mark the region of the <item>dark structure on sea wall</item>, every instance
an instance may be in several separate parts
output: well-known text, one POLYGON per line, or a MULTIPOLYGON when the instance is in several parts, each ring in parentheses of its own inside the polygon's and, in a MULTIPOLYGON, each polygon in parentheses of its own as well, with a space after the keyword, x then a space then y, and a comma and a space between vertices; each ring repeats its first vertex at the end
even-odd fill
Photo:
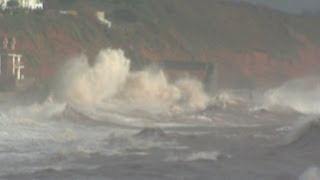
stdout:
POLYGON ((169 80, 173 81, 174 80, 181 78, 192 78, 197 79, 202 82, 206 90, 208 91, 212 88, 215 77, 214 78, 215 70, 215 65, 211 63, 194 61, 181 61, 169 60, 165 60, 161 62, 161 66, 164 70, 168 76, 169 80))

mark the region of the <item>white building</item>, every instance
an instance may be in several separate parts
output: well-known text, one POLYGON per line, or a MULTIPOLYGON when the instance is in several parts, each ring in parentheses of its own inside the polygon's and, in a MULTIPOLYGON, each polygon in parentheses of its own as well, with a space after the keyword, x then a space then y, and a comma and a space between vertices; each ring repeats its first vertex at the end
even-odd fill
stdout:
POLYGON ((34 10, 42 10, 43 8, 43 3, 39 0, 19 0, 20 7, 23 8, 34 10))
POLYGON ((97 11, 96 14, 96 16, 100 23, 106 25, 110 28, 111 28, 112 24, 112 22, 106 19, 105 16, 105 12, 101 11, 97 11))
MULTIPOLYGON (((42 10, 43 8, 43 3, 39 0, 17 0, 19 3, 19 7, 22 8, 34 10, 42 10)), ((7 8, 7 3, 13 0, 0 0, 0 4, 2 9, 7 9, 8 7, 7 8)))
POLYGON ((6 9, 7 7, 7 2, 10 0, 0 0, 0 5, 2 9, 6 9))

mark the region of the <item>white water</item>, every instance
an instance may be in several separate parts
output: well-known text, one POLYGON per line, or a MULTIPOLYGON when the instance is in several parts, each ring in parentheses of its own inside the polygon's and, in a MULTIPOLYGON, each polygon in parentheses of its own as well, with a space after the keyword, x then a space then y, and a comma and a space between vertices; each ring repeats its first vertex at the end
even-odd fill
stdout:
POLYGON ((319 180, 320 178, 320 169, 317 167, 312 167, 308 168, 300 177, 299 180, 319 180))
POLYGON ((270 111, 294 111, 305 114, 320 114, 320 78, 316 77, 294 80, 290 81, 277 88, 266 91, 266 92, 262 98, 257 99, 258 104, 254 109, 264 109, 270 111))
POLYGON ((88 65, 88 59, 83 55, 69 61, 64 69, 63 80, 59 84, 59 90, 65 99, 68 99, 69 103, 91 106, 115 106, 115 108, 130 108, 151 111, 151 112, 186 111, 193 111, 205 109, 209 101, 209 97, 205 94, 201 83, 192 79, 181 79, 174 83, 170 84, 167 79, 163 71, 153 71, 151 67, 139 72, 129 72, 130 66, 130 60, 125 57, 122 50, 117 50, 107 49, 101 50, 93 66, 88 65))
POLYGON ((176 155, 170 156, 165 160, 168 161, 197 161, 201 160, 212 161, 216 161, 221 160, 227 158, 231 158, 231 156, 229 155, 224 155, 223 153, 212 151, 214 152, 199 152, 188 154, 176 155))
POLYGON ((319 179, 319 156, 320 146, 317 140, 319 136, 318 103, 318 85, 315 78, 289 82, 278 88, 272 89, 263 94, 257 92, 228 90, 217 92, 215 96, 211 97, 204 93, 202 85, 199 81, 192 79, 180 79, 170 84, 164 72, 150 68, 137 72, 130 72, 130 61, 121 50, 106 49, 101 51, 93 65, 89 65, 87 58, 83 55, 70 60, 62 71, 59 83, 52 96, 44 103, 25 106, 0 107, 0 179, 87 179, 241 179, 278 179, 289 180, 293 179, 308 180, 319 179), (64 111, 67 104, 79 111, 83 116, 68 116, 64 111), (158 127, 157 131, 144 134, 143 127, 158 127), (269 112, 250 111, 249 105, 253 105, 255 110, 264 109, 269 112), (288 109, 302 114, 287 113, 288 109), (302 174, 306 167, 311 167, 302 174))
POLYGON ((320 121, 319 117, 315 117, 311 116, 311 117, 300 118, 302 119, 296 123, 292 125, 291 130, 287 137, 288 143, 292 143, 297 141, 301 139, 303 137, 307 135, 313 131, 318 131, 320 135, 320 121))
POLYGON ((121 50, 114 50, 109 49, 100 51, 96 59, 95 64, 91 67, 86 56, 82 55, 68 61, 62 72, 62 76, 60 79, 61 81, 58 88, 69 101, 80 104, 86 104, 91 105, 99 103, 104 100, 108 100, 117 94, 123 87, 126 81, 129 71, 130 65, 130 61, 124 56, 124 52, 121 50))

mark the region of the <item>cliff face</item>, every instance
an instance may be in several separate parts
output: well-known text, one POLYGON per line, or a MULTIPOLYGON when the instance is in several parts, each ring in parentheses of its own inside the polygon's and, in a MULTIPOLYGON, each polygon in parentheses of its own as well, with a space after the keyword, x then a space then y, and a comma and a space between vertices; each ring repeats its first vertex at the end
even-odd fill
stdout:
POLYGON ((69 1, 65 6, 59 1, 52 1, 50 6, 43 12, 30 13, 25 12, 3 13, 0 17, 0 36, 15 36, 17 40, 17 50, 24 54, 28 61, 30 74, 49 79, 53 77, 65 60, 76 54, 85 53, 92 59, 101 48, 111 47, 124 49, 127 55, 132 59, 134 68, 138 68, 149 62, 158 62, 162 60, 189 60, 217 63, 219 79, 221 86, 230 87, 257 87, 274 85, 289 79, 317 73, 320 68, 320 37, 318 33, 320 29, 320 16, 315 15, 306 17, 295 15, 290 15, 264 8, 241 3, 234 3, 206 0, 195 1, 191 0, 137 0, 133 2, 128 0, 110 1, 97 0, 89 1, 69 1), (112 21, 112 29, 100 24, 94 16, 96 10, 105 10, 107 19, 112 21), (77 10, 77 15, 60 15, 57 10, 66 8, 77 10))

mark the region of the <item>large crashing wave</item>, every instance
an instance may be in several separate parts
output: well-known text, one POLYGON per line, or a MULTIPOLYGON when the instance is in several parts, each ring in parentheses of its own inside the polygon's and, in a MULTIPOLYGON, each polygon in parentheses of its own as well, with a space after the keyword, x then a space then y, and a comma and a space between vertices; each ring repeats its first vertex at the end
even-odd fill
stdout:
POLYGON ((128 108, 159 112, 166 111, 180 111, 200 110, 205 109, 209 101, 209 98, 204 91, 202 85, 199 81, 192 79, 180 79, 173 83, 169 83, 163 71, 155 71, 149 68, 138 72, 130 72, 130 60, 126 58, 122 50, 106 49, 100 51, 93 66, 89 65, 87 56, 82 55, 69 61, 64 68, 61 79, 63 79, 59 84, 60 94, 70 103, 93 106, 110 106, 110 103, 117 108, 128 108))
POLYGON ((64 96, 68 100, 77 103, 90 104, 94 104, 110 98, 116 95, 124 85, 129 72, 130 65, 130 61, 125 57, 123 51, 119 50, 113 50, 107 49, 99 53, 93 66, 89 66, 88 58, 84 55, 82 55, 67 62, 67 63, 62 72, 62 77, 63 81, 60 82, 59 88, 64 96))
POLYGON ((298 112, 304 114, 320 114, 320 79, 315 77, 311 78, 308 78, 290 81, 277 88, 267 91, 262 98, 259 98, 258 106, 253 109, 257 110, 262 109, 270 111, 293 111, 298 112))

